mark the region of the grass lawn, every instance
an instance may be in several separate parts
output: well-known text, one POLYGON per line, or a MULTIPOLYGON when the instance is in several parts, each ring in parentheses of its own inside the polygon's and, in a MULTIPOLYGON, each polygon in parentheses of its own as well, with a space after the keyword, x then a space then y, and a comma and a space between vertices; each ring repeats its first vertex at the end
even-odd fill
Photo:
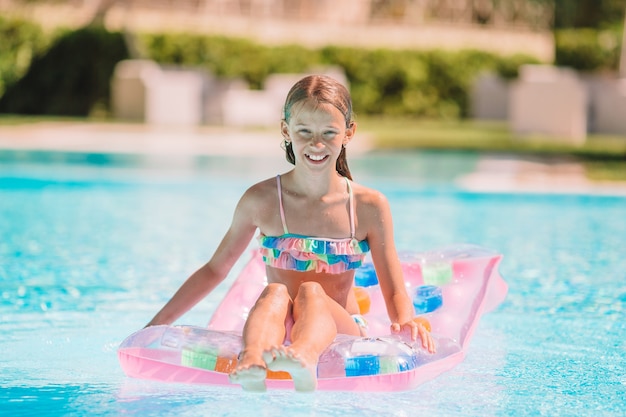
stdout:
POLYGON ((359 130, 370 134, 373 138, 374 146, 381 149, 432 149, 469 150, 518 154, 574 157, 585 165, 589 179, 607 181, 626 181, 626 136, 590 134, 583 145, 569 145, 565 141, 538 135, 526 137, 515 136, 509 129, 505 122, 488 122, 467 120, 457 121, 425 120, 401 118, 384 118, 358 117, 359 130))
POLYGON ((100 122, 106 122, 106 119, 93 119, 81 117, 59 116, 28 115, 1 114, 0 112, 0 127, 5 126, 14 126, 38 123, 47 122, 56 122, 79 123, 100 122))

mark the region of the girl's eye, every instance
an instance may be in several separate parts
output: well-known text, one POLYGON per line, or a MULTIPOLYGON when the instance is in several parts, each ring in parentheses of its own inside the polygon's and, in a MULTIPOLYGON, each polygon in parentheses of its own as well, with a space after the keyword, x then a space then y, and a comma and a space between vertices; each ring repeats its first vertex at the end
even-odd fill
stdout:
MULTIPOLYGON (((314 134, 312 130, 308 129, 298 129, 297 131, 298 135, 305 138, 309 138, 313 136, 314 134)), ((330 140, 336 137, 338 133, 335 131, 325 131, 321 133, 323 138, 329 140, 330 140)))

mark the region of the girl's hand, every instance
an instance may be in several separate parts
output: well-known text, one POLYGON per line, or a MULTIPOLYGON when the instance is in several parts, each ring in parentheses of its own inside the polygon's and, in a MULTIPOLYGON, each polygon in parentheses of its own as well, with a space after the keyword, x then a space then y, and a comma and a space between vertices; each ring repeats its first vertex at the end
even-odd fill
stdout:
POLYGON ((391 332, 395 334, 406 332, 410 334, 412 341, 417 341, 418 334, 422 342, 422 347, 430 353, 435 353, 436 351, 434 340, 429 330, 426 326, 427 322, 425 323, 420 320, 414 319, 402 324, 398 323, 392 323, 391 328, 391 332))

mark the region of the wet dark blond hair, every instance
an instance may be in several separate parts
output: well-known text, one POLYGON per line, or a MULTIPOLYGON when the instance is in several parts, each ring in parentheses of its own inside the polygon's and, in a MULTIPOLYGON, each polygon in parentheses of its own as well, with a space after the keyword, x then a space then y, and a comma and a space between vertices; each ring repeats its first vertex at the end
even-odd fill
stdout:
MULTIPOLYGON (((333 78, 322 75, 312 75, 303 78, 293 85, 288 94, 284 105, 283 112, 284 122, 289 123, 293 106, 298 103, 307 100, 311 100, 318 104, 324 103, 332 105, 343 113, 346 123, 346 128, 350 128, 354 124, 351 98, 347 88, 333 78)), ((352 180, 352 177, 347 162, 345 147, 342 147, 340 154, 336 162, 336 169, 339 174, 352 180)), ((295 157, 291 142, 285 142, 286 160, 295 166, 295 157)))

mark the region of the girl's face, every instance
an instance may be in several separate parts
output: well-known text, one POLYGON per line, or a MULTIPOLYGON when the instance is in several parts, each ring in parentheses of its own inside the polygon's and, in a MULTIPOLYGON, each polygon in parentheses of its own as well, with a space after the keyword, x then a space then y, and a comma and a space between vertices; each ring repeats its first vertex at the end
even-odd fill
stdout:
POLYGON ((292 108, 290 121, 281 123, 281 130, 284 138, 292 143, 294 153, 296 161, 318 169, 329 166, 335 169, 335 163, 341 151, 342 146, 347 144, 353 137, 355 130, 355 126, 346 127, 346 120, 341 111, 329 103, 315 103, 308 100, 294 104, 292 108))

